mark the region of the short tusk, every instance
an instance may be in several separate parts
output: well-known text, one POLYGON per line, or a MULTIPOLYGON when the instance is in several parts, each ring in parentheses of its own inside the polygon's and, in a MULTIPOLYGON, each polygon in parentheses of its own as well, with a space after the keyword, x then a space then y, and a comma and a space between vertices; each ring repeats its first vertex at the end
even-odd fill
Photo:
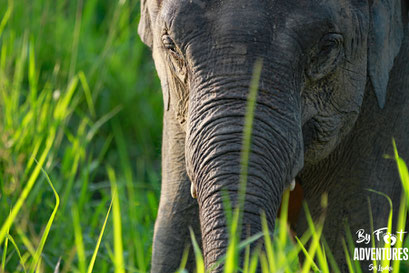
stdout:
POLYGON ((292 191, 295 189, 296 183, 295 179, 293 179, 291 183, 289 188, 291 192, 292 191))
POLYGON ((195 185, 192 183, 191 184, 191 189, 190 187, 191 193, 192 198, 196 199, 197 198, 197 194, 195 185))

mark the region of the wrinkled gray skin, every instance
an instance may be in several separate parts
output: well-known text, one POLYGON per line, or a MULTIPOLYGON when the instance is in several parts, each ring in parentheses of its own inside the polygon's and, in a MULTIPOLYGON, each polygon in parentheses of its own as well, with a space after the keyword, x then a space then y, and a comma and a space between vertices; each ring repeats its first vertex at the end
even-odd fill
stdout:
MULTIPOLYGON (((178 268, 185 246, 190 246, 189 225, 193 228, 197 238, 201 238, 206 266, 210 266, 225 253, 228 236, 222 200, 222 189, 228 190, 234 206, 238 199, 239 163, 246 101, 254 64, 257 59, 262 59, 263 65, 255 113, 247 192, 243 220, 246 236, 261 231, 260 212, 266 212, 269 227, 272 231, 283 191, 295 176, 301 182, 306 200, 315 218, 321 214, 320 195, 327 191, 329 199, 324 235, 340 265, 342 272, 346 271, 341 241, 344 233, 344 219, 348 222, 353 233, 362 227, 369 231, 368 197, 371 203, 375 228, 386 226, 389 207, 386 199, 364 189, 369 188, 389 194, 397 208, 401 189, 394 161, 383 158, 383 154, 393 154, 391 140, 393 136, 404 159, 409 159, 409 109, 408 105, 409 81, 408 0, 251 0, 142 0, 142 12, 139 33, 143 40, 152 50, 155 63, 162 85, 165 109, 162 156, 162 188, 159 212, 155 226, 152 265, 152 272, 173 272, 178 268), (191 198, 191 183, 198 199, 191 198)), ((299 235, 307 228, 302 216, 296 228, 299 235)))

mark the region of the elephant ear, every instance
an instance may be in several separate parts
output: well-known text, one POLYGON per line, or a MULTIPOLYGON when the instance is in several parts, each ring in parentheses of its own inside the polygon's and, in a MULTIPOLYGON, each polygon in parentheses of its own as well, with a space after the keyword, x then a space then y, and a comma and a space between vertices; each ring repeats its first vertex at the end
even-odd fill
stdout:
POLYGON ((406 10, 406 5, 402 7, 409 0, 371 0, 372 3, 370 7, 372 20, 371 21, 371 32, 369 37, 368 64, 368 71, 380 108, 384 107, 386 99, 386 95, 389 79, 389 73, 393 66, 395 58, 399 53, 404 35, 402 8, 406 10))
POLYGON ((380 108, 385 107, 386 93, 388 87, 389 77, 389 73, 392 69, 395 57, 397 56, 400 50, 404 34, 403 20, 408 16, 403 14, 402 8, 406 14, 408 0, 372 0, 370 2, 371 18, 371 32, 369 38, 368 63, 368 71, 378 102, 380 108))
POLYGON ((138 33, 144 43, 151 48, 152 48, 153 43, 153 39, 151 25, 151 20, 148 7, 148 0, 141 0, 141 12, 140 21, 138 27, 138 33))

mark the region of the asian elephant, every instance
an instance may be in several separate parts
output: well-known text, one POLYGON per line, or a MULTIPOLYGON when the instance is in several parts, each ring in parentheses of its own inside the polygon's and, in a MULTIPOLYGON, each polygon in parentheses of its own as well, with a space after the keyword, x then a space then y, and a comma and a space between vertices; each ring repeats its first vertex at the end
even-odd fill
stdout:
MULTIPOLYGON (((375 228, 386 226, 389 206, 385 198, 365 189, 369 188, 387 194, 393 201, 395 211, 399 204, 401 192, 401 182, 393 160, 385 158, 384 154, 393 154, 392 137, 395 141, 403 159, 409 160, 409 63, 408 0, 141 0, 141 17, 138 32, 143 42, 150 47, 162 87, 164 103, 162 158, 162 186, 160 204, 154 232, 152 272, 173 272, 178 268, 185 246, 190 243, 189 226, 193 229, 202 244, 206 268, 211 266, 226 252, 228 233, 222 195, 227 190, 233 206, 237 205, 244 120, 247 98, 256 60, 261 59, 263 64, 260 78, 254 117, 246 196, 243 212, 243 226, 247 230, 241 234, 251 235, 261 231, 261 211, 265 212, 270 230, 273 230, 283 191, 296 179, 304 191, 304 197, 314 218, 321 214, 320 196, 324 193, 328 193, 328 207, 324 235, 343 272, 347 271, 342 244, 345 220, 353 232, 363 228, 370 231, 369 199, 375 228)), ((301 216, 295 230, 301 234, 307 228, 305 218, 301 216)), ((219 266, 214 272, 223 271, 219 266)))

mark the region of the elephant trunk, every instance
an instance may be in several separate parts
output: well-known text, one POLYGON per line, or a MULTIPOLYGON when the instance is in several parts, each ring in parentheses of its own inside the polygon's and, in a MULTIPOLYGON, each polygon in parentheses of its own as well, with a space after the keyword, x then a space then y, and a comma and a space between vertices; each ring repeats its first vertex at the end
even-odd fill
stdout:
MULTIPOLYGON (((232 208, 238 207, 239 197, 240 163, 241 155, 245 112, 251 74, 245 79, 219 77, 223 80, 213 80, 203 86, 195 86, 191 92, 187 130, 186 149, 187 169, 192 182, 196 188, 199 206, 203 245, 206 267, 212 266, 226 252, 229 233, 223 205, 223 192, 228 192, 232 208)), ((293 86, 286 84, 274 84, 262 74, 253 122, 252 141, 248 167, 248 173, 246 195, 242 215, 242 237, 253 235, 261 231, 261 212, 265 212, 269 228, 272 231, 283 191, 302 167, 303 161, 303 155, 300 118, 300 103, 293 86)))

